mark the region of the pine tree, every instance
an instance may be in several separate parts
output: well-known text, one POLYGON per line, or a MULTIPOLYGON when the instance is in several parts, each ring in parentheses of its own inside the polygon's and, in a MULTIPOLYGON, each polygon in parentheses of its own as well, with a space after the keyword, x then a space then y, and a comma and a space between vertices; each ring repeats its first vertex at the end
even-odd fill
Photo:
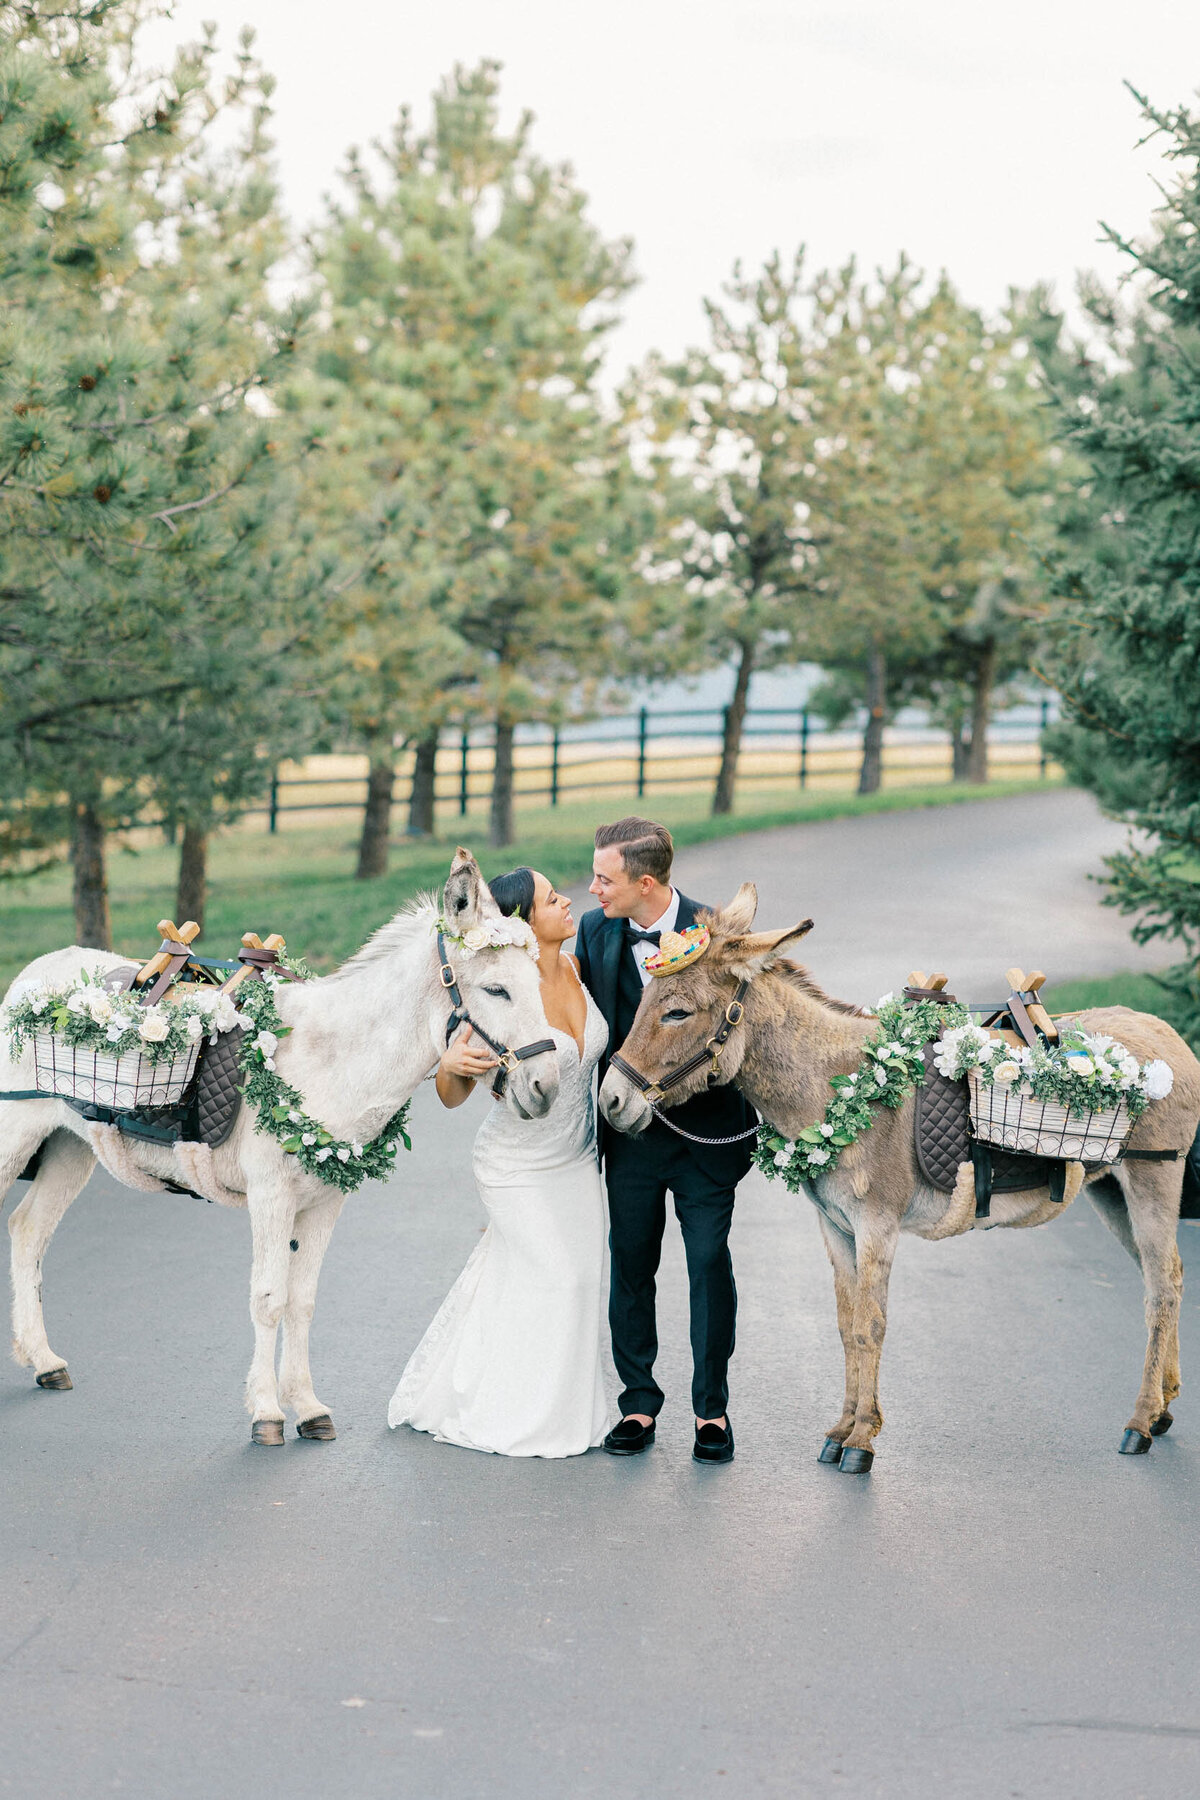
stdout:
POLYGON ((448 716, 487 717, 497 732, 491 838, 507 843, 512 833, 512 741, 518 722, 557 716, 580 681, 611 667, 619 596, 633 562, 620 439, 596 392, 597 355, 616 301, 629 283, 627 244, 606 244, 584 216, 584 200, 568 170, 548 167, 530 149, 528 116, 511 135, 499 130, 496 66, 455 70, 435 96, 432 128, 419 133, 406 111, 380 153, 381 178, 354 156, 347 171, 349 201, 332 210, 315 243, 329 323, 313 354, 311 388, 296 404, 320 440, 326 514, 340 513, 354 530, 341 536, 346 567, 362 564, 331 627, 338 673, 333 696, 349 735, 368 748, 373 776, 358 871, 378 874, 384 865, 395 742, 424 746, 426 783, 431 735, 448 716))
POLYGON ((670 470, 655 551, 661 565, 670 568, 681 591, 677 622, 685 667, 734 663, 734 686, 724 714, 721 760, 711 808, 716 815, 731 812, 752 676, 756 670, 796 659, 816 566, 811 494, 820 412, 814 394, 813 348, 807 327, 803 256, 799 253, 789 266, 774 255, 755 278, 736 268, 723 305, 705 302, 711 342, 674 365, 652 357, 630 393, 649 438, 670 470))
POLYGON ((293 323, 274 319, 260 305, 262 267, 273 229, 262 175, 264 86, 245 43, 234 81, 218 88, 212 37, 182 50, 165 76, 139 70, 136 35, 144 10, 133 4, 5 7, 0 62, 8 150, 0 348, 0 583, 7 602, 0 631, 0 787, 4 853, 19 869, 69 836, 75 868, 77 932, 84 943, 108 942, 104 836, 136 819, 156 793, 199 819, 219 786, 236 795, 230 728, 240 645, 232 628, 254 612, 247 565, 256 516, 276 515, 261 493, 269 458, 267 433, 245 402, 291 352, 293 323), (248 110, 252 124, 237 173, 219 172, 205 151, 206 133, 230 111, 248 110))
POLYGON ((1062 605, 1050 667, 1075 730, 1062 734, 1057 746, 1073 776, 1096 791, 1104 804, 1150 838, 1109 859, 1110 901, 1135 918, 1132 934, 1139 943, 1162 937, 1186 952, 1170 979, 1181 1028, 1200 1039, 1200 748, 1196 736, 1200 711, 1200 319, 1200 115, 1186 107, 1161 112, 1139 95, 1147 119, 1178 171, 1146 241, 1134 244, 1110 229, 1107 235, 1126 257, 1145 297, 1136 322, 1140 351, 1133 365, 1081 397, 1064 396, 1068 441, 1087 458, 1100 510, 1084 552, 1065 564, 1060 585, 1062 605))

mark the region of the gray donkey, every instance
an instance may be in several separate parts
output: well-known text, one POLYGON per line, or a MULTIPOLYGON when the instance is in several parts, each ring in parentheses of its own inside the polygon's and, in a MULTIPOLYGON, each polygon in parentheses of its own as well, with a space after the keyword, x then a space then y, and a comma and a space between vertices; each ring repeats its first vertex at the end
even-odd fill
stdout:
MULTIPOLYGON (((825 994, 807 972, 782 954, 785 946, 811 929, 811 919, 784 931, 752 933, 758 894, 744 883, 730 905, 708 918, 712 942, 701 958, 649 983, 621 1056, 645 1081, 660 1082, 693 1057, 698 1065, 669 1092, 672 1105, 704 1090, 711 1067, 703 1048, 719 1028, 740 981, 748 982, 742 1021, 727 1034, 717 1079, 734 1082, 763 1117, 788 1140, 821 1118, 831 1094, 830 1077, 856 1070, 876 1021, 825 994)), ((892 1263, 901 1232, 938 1240, 975 1226, 973 1167, 964 1162, 950 1195, 931 1188, 919 1175, 913 1143, 913 1095, 898 1110, 879 1109, 872 1125, 809 1190, 833 1270, 838 1323, 845 1354, 846 1386, 842 1413, 831 1429, 820 1457, 852 1474, 868 1471, 882 1422, 878 1386, 892 1263)), ((1162 1057, 1174 1071, 1173 1091, 1146 1111, 1134 1127, 1130 1144, 1139 1149, 1178 1149, 1180 1161, 1126 1161, 1086 1172, 1081 1164, 1069 1165, 1065 1202, 1086 1188, 1091 1202, 1143 1272, 1148 1339, 1142 1384, 1121 1448, 1127 1453, 1143 1451, 1173 1423, 1169 1407, 1180 1388, 1178 1325, 1183 1272, 1176 1241, 1185 1156, 1200 1124, 1200 1063, 1172 1027, 1152 1016, 1113 1006, 1080 1013, 1081 1028, 1119 1038, 1140 1061, 1162 1057)), ((650 1123, 651 1108, 641 1089, 617 1068, 610 1068, 598 1098, 612 1127, 636 1134, 650 1123)), ((1065 1210, 1042 1186, 995 1196, 988 1226, 1029 1226, 1043 1223, 1065 1210)))

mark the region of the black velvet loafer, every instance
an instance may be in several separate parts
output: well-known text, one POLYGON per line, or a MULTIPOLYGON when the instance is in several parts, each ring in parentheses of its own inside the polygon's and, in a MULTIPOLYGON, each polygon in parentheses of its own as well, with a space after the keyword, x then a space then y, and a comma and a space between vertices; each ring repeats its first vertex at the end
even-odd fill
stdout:
POLYGON ((727 1463, 734 1458, 734 1440, 731 1426, 727 1416, 725 1428, 709 1422, 696 1428, 692 1459, 704 1463, 727 1463))
POLYGON ((614 1455, 635 1455, 647 1449, 654 1441, 656 1428, 653 1420, 648 1427, 634 1418, 623 1418, 608 1434, 603 1442, 603 1450, 614 1455))

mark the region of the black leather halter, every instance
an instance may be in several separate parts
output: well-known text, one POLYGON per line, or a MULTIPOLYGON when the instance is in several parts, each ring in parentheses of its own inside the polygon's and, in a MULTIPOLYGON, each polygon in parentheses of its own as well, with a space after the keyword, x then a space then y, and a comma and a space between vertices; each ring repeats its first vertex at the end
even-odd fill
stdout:
POLYGON ((440 980, 451 1001, 451 1009, 446 1028, 446 1044, 461 1023, 469 1024, 499 1059, 500 1064, 491 1089, 498 1097, 504 1093, 508 1078, 520 1062, 541 1054, 556 1051, 553 1039, 538 1040, 514 1050, 491 1036, 470 1014, 464 1002, 454 970, 448 959, 443 932, 439 928, 437 935, 440 980))
POLYGON ((686 1079, 706 1062, 711 1064, 707 1084, 710 1088, 717 1085, 721 1054, 733 1030, 744 1019, 744 1001, 750 985, 749 980, 740 980, 732 1000, 726 1006, 723 1020, 703 1048, 674 1070, 652 1082, 638 1071, 617 1051, 608 1061, 641 1092, 656 1117, 671 1130, 693 1142, 717 1145, 740 1141, 757 1134, 758 1125, 731 1137, 699 1138, 672 1123, 659 1109, 659 1104, 668 1091, 686 1079))

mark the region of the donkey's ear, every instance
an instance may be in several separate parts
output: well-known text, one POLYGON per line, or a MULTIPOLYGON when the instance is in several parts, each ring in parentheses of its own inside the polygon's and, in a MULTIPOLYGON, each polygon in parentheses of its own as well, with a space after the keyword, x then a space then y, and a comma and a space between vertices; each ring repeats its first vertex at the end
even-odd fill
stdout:
POLYGON ((753 883, 744 882, 728 905, 717 913, 714 922, 720 931, 731 934, 741 934, 749 931, 754 919, 758 903, 757 889, 753 883))
POLYGON ((768 932, 745 935, 727 940, 725 947, 728 969, 740 980, 751 980, 766 971, 777 961, 784 946, 807 933, 813 926, 813 921, 808 919, 782 932, 768 932))
POLYGON ((499 917, 499 910, 487 887, 475 858, 466 848, 459 846, 456 850, 443 896, 443 915, 451 929, 459 935, 486 917, 499 917))

